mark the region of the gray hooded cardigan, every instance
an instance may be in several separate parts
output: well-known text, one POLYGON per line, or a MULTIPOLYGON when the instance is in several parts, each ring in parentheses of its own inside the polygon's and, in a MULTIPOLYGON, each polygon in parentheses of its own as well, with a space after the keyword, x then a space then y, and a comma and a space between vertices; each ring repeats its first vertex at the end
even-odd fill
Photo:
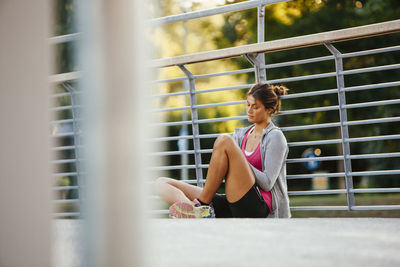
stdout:
MULTIPOLYGON (((279 128, 275 126, 272 120, 264 130, 260 141, 261 143, 260 147, 262 160, 262 172, 250 165, 254 173, 257 185, 265 191, 271 191, 272 199, 272 209, 267 218, 290 218, 291 214, 289 206, 289 200, 287 191, 286 170, 286 164, 285 162, 287 158, 289 150, 285 136, 279 128)), ((240 148, 245 135, 245 134, 253 125, 247 127, 235 129, 234 138, 240 148)))

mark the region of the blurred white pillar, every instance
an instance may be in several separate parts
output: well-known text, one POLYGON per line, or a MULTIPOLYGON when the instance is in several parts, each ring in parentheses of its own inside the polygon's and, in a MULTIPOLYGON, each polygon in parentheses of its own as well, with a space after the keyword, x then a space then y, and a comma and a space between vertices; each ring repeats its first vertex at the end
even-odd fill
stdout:
POLYGON ((149 115, 144 110, 151 105, 146 97, 146 89, 144 85, 145 60, 143 25, 144 9, 140 0, 91 1, 80 1, 78 26, 83 33, 83 40, 79 56, 83 72, 82 87, 84 94, 84 104, 87 109, 86 118, 84 123, 87 169, 86 183, 87 187, 86 196, 87 201, 84 210, 86 229, 88 254, 83 266, 144 266, 145 240, 144 224, 145 210, 143 205, 147 199, 144 185, 147 148, 145 144, 147 130, 146 123, 149 115))
POLYGON ((51 265, 51 191, 52 179, 50 169, 50 141, 49 87, 48 78, 50 73, 49 68, 49 46, 48 42, 50 21, 50 4, 48 0, 23 1, 15 0, 0 0, 0 127, 1 131, 0 138, 0 266, 38 266, 42 267, 51 265))

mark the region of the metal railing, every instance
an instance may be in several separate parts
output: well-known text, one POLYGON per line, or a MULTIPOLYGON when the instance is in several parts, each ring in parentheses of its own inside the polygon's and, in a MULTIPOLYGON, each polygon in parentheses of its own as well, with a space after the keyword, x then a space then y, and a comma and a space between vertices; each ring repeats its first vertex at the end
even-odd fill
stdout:
MULTIPOLYGON (((333 31, 264 42, 264 6, 280 1, 270 1, 250 1, 203 11, 190 12, 185 14, 150 20, 150 25, 157 25, 247 9, 258 7, 258 43, 161 59, 153 60, 150 65, 155 68, 175 67, 181 70, 184 76, 154 81, 155 85, 189 81, 189 91, 155 94, 152 99, 163 99, 180 96, 190 98, 190 105, 177 107, 161 107, 153 112, 161 113, 176 112, 191 112, 190 120, 156 123, 154 127, 161 126, 166 127, 188 125, 192 125, 192 134, 154 138, 154 142, 163 143, 182 140, 193 140, 193 150, 163 151, 156 152, 151 155, 166 157, 185 154, 193 156, 194 164, 163 166, 154 167, 155 171, 165 171, 185 169, 195 170, 196 180, 186 179, 182 181, 202 186, 204 182, 203 176, 209 165, 202 162, 202 156, 212 153, 212 149, 201 148, 201 140, 217 138, 221 133, 203 133, 199 130, 201 125, 230 121, 246 121, 247 116, 220 117, 216 118, 199 118, 198 112, 202 109, 224 106, 243 105, 244 101, 240 99, 226 102, 198 104, 197 96, 201 94, 228 91, 241 91, 249 89, 253 84, 246 84, 198 90, 195 83, 198 80, 229 75, 244 74, 255 75, 255 80, 270 83, 286 83, 306 81, 317 79, 336 78, 337 88, 290 94, 282 97, 282 101, 317 96, 338 95, 338 105, 306 108, 280 111, 277 118, 299 114, 309 114, 317 112, 338 112, 340 120, 326 123, 293 126, 287 125, 280 125, 283 132, 301 131, 310 129, 317 130, 340 127, 340 139, 296 141, 288 140, 289 147, 334 145, 341 144, 344 155, 319 157, 314 159, 306 158, 288 158, 286 164, 293 164, 314 161, 344 161, 344 171, 335 173, 318 173, 294 174, 288 173, 287 177, 288 181, 298 179, 312 179, 323 176, 345 178, 345 189, 289 191, 289 196, 338 194, 347 194, 347 206, 301 206, 291 207, 292 210, 382 210, 400 209, 400 205, 380 205, 360 206, 355 204, 355 194, 368 193, 400 193, 400 188, 366 188, 354 189, 353 176, 400 175, 400 169, 364 171, 352 171, 351 160, 374 158, 399 158, 400 152, 352 155, 349 146, 353 143, 395 140, 400 138, 400 134, 354 137, 349 136, 349 126, 400 122, 400 116, 367 119, 363 120, 347 120, 347 110, 368 107, 400 104, 400 99, 395 99, 347 104, 345 96, 347 92, 363 91, 372 89, 396 87, 400 86, 400 80, 353 86, 346 86, 344 78, 350 75, 400 69, 400 62, 389 65, 344 70, 342 59, 355 57, 400 51, 400 45, 346 53, 341 53, 332 43, 365 38, 378 35, 392 34, 400 31, 400 20, 393 21, 333 31), (267 80, 266 70, 305 64, 314 64, 327 61, 334 62, 335 71, 308 75, 267 80), (244 56, 254 67, 216 73, 194 74, 188 70, 187 65, 244 56), (324 45, 331 55, 269 64, 265 64, 265 54, 272 52, 324 45)), ((79 79, 80 72, 53 75, 50 80, 57 84, 79 79)), ((50 43, 68 42, 79 39, 79 34, 51 38, 50 43)), ((69 187, 59 187, 58 190, 78 190, 80 185, 69 187)), ((77 176, 79 172, 74 173, 61 173, 56 176, 77 176)), ((79 118, 74 117, 58 123, 72 123, 79 118)), ((75 149, 76 146, 59 147, 54 150, 75 149)), ((68 107, 59 107, 58 109, 75 108, 73 103, 68 107)), ((77 132, 71 132, 64 135, 77 136, 77 132)), ((157 214, 167 213, 167 210, 158 210, 157 214)), ((73 163, 75 159, 69 159, 68 163, 73 163)), ((57 216, 66 216, 69 214, 57 214, 57 216)), ((80 202, 76 199, 68 202, 80 202)), ((153 195, 152 199, 159 199, 153 195)), ((67 163, 59 161, 58 164, 67 163)))
MULTIPOLYGON (((371 188, 355 189, 353 183, 353 176, 400 175, 400 170, 352 171, 351 160, 358 159, 398 158, 400 153, 379 153, 356 155, 351 154, 350 147, 351 143, 400 139, 400 134, 350 138, 348 126, 400 122, 400 117, 379 118, 348 121, 346 110, 384 105, 399 104, 400 99, 347 104, 345 94, 349 92, 382 88, 396 87, 400 85, 400 81, 345 87, 344 76, 381 71, 399 69, 400 64, 395 64, 347 70, 343 69, 343 59, 362 56, 394 52, 400 50, 400 46, 376 48, 370 50, 347 53, 341 53, 331 43, 370 37, 378 35, 395 33, 400 31, 400 20, 386 22, 340 30, 265 42, 235 47, 154 60, 151 65, 156 68, 173 67, 179 67, 186 76, 154 81, 155 86, 161 83, 174 83, 188 79, 191 85, 190 92, 179 92, 156 94, 153 98, 164 98, 190 95, 191 106, 171 107, 164 107, 154 112, 191 111, 192 121, 177 121, 158 123, 157 126, 169 127, 183 125, 191 125, 196 128, 201 124, 209 124, 232 120, 246 120, 248 116, 198 119, 198 110, 205 108, 245 104, 244 100, 207 104, 197 104, 194 97, 199 94, 226 91, 247 89, 253 84, 247 84, 218 88, 196 90, 194 81, 205 78, 254 72, 256 81, 263 81, 269 83, 287 83, 334 77, 337 83, 337 87, 333 89, 322 90, 286 95, 281 99, 291 99, 334 94, 338 94, 338 105, 332 106, 316 107, 281 111, 278 117, 319 112, 338 111, 340 120, 336 122, 296 126, 284 126, 280 128, 285 132, 305 130, 309 129, 340 128, 341 138, 332 140, 315 140, 300 142, 288 142, 289 147, 337 144, 342 144, 343 155, 312 158, 287 158, 287 164, 315 161, 344 161, 344 172, 328 173, 287 174, 287 180, 302 179, 313 179, 319 177, 339 177, 345 179, 345 189, 294 191, 289 191, 289 196, 312 195, 343 194, 347 195, 347 206, 303 206, 291 207, 292 210, 383 210, 400 209, 400 205, 379 205, 361 206, 355 204, 355 194, 366 193, 395 193, 400 192, 400 188, 371 188), (265 53, 301 48, 323 44, 332 55, 270 64, 264 64, 256 59, 263 58, 265 53), (270 80, 266 80, 265 70, 298 65, 317 63, 327 61, 335 61, 335 72, 315 74, 270 80), (254 68, 216 73, 194 74, 187 70, 186 65, 232 58, 240 56, 247 58, 254 68)), ((167 156, 187 154, 194 155, 194 164, 186 165, 160 166, 155 169, 162 171, 167 171, 185 168, 196 170, 196 180, 183 180, 186 182, 200 186, 205 182, 202 170, 208 168, 208 164, 202 164, 201 155, 212 153, 212 149, 202 149, 199 144, 201 139, 215 138, 220 134, 200 134, 197 129, 193 129, 193 135, 160 137, 155 140, 161 142, 185 139, 193 139, 193 150, 179 151, 162 151, 152 154, 156 156, 167 156)), ((156 213, 168 213, 164 209, 156 213)))
POLYGON ((54 191, 58 192, 57 198, 54 202, 57 211, 53 217, 75 217, 80 216, 80 209, 82 182, 81 176, 82 172, 82 163, 81 150, 82 144, 79 123, 81 119, 80 111, 81 107, 79 100, 80 92, 75 90, 69 83, 65 82, 58 85, 59 89, 65 92, 51 95, 51 101, 57 105, 50 110, 54 113, 55 120, 51 122, 53 130, 52 135, 55 145, 52 149, 54 153, 54 157, 58 159, 52 161, 56 172, 53 176, 57 179, 54 191), (63 186, 63 182, 69 184, 63 186), (67 172, 63 170, 71 170, 67 172))

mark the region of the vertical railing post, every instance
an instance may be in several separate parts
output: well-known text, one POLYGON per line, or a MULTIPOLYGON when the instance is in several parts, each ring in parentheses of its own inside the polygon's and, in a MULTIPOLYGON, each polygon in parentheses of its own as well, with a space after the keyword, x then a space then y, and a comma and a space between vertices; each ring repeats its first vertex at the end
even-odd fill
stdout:
MULTIPOLYGON (((82 160, 80 149, 82 147, 81 138, 81 132, 78 121, 80 116, 80 114, 77 109, 78 109, 79 104, 75 90, 72 86, 66 83, 63 83, 62 86, 69 92, 71 99, 72 112, 73 126, 73 130, 74 136, 73 134, 75 148, 74 151, 75 151, 76 167, 77 179, 78 191, 78 195, 81 204, 83 194, 82 193, 82 180, 81 176, 82 170, 81 158, 82 160)), ((82 207, 82 203, 79 207, 81 208, 82 207)))
POLYGON ((200 146, 199 130, 198 117, 197 102, 196 97, 195 82, 193 74, 183 65, 179 65, 179 68, 184 72, 187 77, 189 81, 190 101, 191 116, 192 124, 193 137, 194 147, 194 151, 196 171, 196 178, 198 186, 203 187, 203 183, 202 180, 203 178, 201 165, 202 163, 201 159, 200 146))
MULTIPOLYGON (((265 40, 265 6, 260 4, 257 8, 257 19, 258 17, 257 24, 257 39, 258 43, 263 43, 265 40)), ((265 63, 265 57, 264 53, 262 53, 257 55, 257 60, 259 63, 258 70, 259 74, 255 74, 259 76, 259 82, 265 82, 267 78, 266 74, 265 63)))
MULTIPOLYGON (((255 72, 255 77, 256 83, 261 83, 266 82, 267 78, 266 76, 265 61, 265 57, 264 53, 262 53, 257 55, 251 54, 245 54, 244 57, 254 66, 255 72)), ((265 41, 265 5, 260 4, 257 8, 257 43, 261 43, 265 41)))
POLYGON ((344 89, 345 85, 344 84, 343 65, 342 54, 334 46, 329 43, 324 44, 330 52, 334 55, 335 59, 336 76, 338 92, 338 97, 340 117, 340 121, 342 144, 344 160, 344 167, 346 187, 347 198, 348 206, 348 210, 351 211, 355 203, 354 199, 353 184, 352 176, 350 173, 352 172, 350 154, 350 146, 348 141, 349 137, 347 122, 347 111, 345 107, 346 103, 345 93, 344 89))

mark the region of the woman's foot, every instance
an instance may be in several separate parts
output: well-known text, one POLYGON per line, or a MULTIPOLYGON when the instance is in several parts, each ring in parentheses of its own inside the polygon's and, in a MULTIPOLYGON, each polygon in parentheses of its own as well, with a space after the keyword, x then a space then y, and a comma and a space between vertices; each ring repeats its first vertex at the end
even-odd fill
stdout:
POLYGON ((177 202, 172 205, 169 209, 169 217, 172 218, 215 218, 215 213, 213 208, 212 205, 201 205, 199 201, 196 198, 194 201, 190 203, 184 202, 177 202))

